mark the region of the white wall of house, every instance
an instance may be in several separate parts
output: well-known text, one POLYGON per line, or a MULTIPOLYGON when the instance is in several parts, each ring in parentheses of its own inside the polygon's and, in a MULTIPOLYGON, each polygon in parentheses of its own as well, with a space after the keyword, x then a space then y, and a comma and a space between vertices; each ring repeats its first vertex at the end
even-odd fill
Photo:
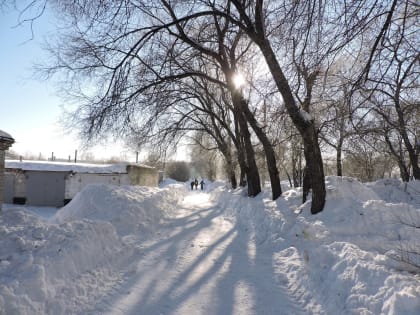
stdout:
POLYGON ((65 186, 65 199, 73 199, 76 194, 84 187, 89 184, 107 184, 120 186, 121 185, 130 185, 130 179, 128 174, 106 174, 84 173, 73 173, 67 176, 65 186))
POLYGON ((14 194, 15 192, 15 197, 25 197, 26 195, 26 178, 24 173, 23 172, 19 172, 17 173, 16 174, 15 187, 14 194))
POLYGON ((6 203, 13 203, 13 199, 15 196, 15 192, 14 194, 15 188, 15 182, 16 178, 14 173, 12 172, 4 172, 4 177, 3 196, 3 202, 6 203))
POLYGON ((5 182, 6 187, 4 192, 5 202, 10 203, 8 202, 13 202, 13 198, 26 198, 26 176, 23 171, 19 170, 6 169, 5 174, 6 179, 5 182))
POLYGON ((5 157, 5 148, 3 148, 0 144, 0 209, 1 211, 3 200, 4 182, 5 180, 4 169, 5 161, 4 163, 5 157))
POLYGON ((3 179, 6 183, 5 193, 7 202, 40 205, 43 203, 59 207, 71 200, 79 192, 88 184, 103 184, 120 186, 125 185, 157 186, 159 181, 159 172, 154 168, 138 165, 109 165, 111 166, 84 165, 64 163, 52 163, 8 161, 6 167, 6 171, 9 177, 3 179))
POLYGON ((1 130, 0 131, 0 212, 2 208, 3 198, 4 185, 5 177, 5 151, 9 149, 10 146, 14 143, 14 139, 7 133, 1 130))

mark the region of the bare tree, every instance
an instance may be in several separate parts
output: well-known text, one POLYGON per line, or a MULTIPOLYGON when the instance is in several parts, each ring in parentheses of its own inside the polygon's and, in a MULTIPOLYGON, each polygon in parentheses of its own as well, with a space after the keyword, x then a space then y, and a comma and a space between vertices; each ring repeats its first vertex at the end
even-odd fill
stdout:
POLYGON ((392 143, 392 133, 398 133, 398 137, 403 144, 415 179, 420 179, 419 156, 416 147, 416 140, 419 127, 417 118, 419 105, 418 101, 420 81, 420 53, 418 47, 418 20, 420 16, 417 3, 410 1, 389 1, 389 8, 383 18, 377 21, 383 24, 369 53, 369 57, 363 73, 364 77, 362 88, 365 92, 365 96, 371 104, 370 105, 384 123, 383 137, 390 149, 390 153, 396 160, 400 166, 400 170, 403 180, 408 180, 408 172, 403 153, 392 143))
MULTIPOLYGON (((246 168, 249 195, 254 196, 261 191, 259 176, 247 123, 249 121, 270 154, 267 159, 273 174, 273 199, 282 194, 276 166, 274 152, 267 137, 259 126, 239 90, 234 87, 232 80, 236 65, 235 45, 239 42, 224 43, 228 27, 221 24, 214 34, 208 28, 208 17, 199 19, 201 13, 194 13, 185 17, 177 18, 177 10, 185 11, 181 4, 173 6, 165 1, 161 1, 162 6, 158 8, 145 2, 138 8, 129 7, 138 11, 148 19, 147 27, 116 33, 112 28, 118 19, 124 19, 122 25, 129 25, 128 9, 123 6, 111 7, 119 13, 108 23, 97 23, 97 15, 108 16, 109 12, 105 10, 106 5, 102 3, 96 9, 86 2, 83 7, 73 6, 69 11, 73 22, 77 27, 67 40, 70 44, 61 53, 59 47, 53 47, 52 51, 57 54, 57 67, 50 67, 51 71, 64 70, 71 75, 89 77, 94 73, 104 79, 103 85, 98 87, 95 99, 86 95, 82 90, 77 94, 86 99, 86 105, 79 108, 75 116, 89 138, 107 131, 116 134, 127 132, 134 123, 138 124, 141 118, 136 118, 133 103, 152 103, 149 93, 161 91, 163 86, 167 89, 171 82, 193 76, 206 76, 196 70, 186 73, 179 67, 175 70, 174 65, 179 66, 178 58, 183 58, 183 63, 197 64, 196 58, 212 58, 218 62, 225 76, 226 86, 230 92, 238 131, 241 137, 247 163, 246 168), (82 20, 80 13, 93 23, 88 25, 80 25, 82 20), (143 82, 134 83, 139 75, 142 75, 143 82), (214 38, 217 40, 215 45, 209 40, 214 38), (92 34, 95 25, 99 31, 92 34), (155 47, 159 47, 159 51, 155 51, 155 47), (126 9, 121 14, 122 7, 126 9), (229 45, 234 47, 229 51, 229 45), (126 46, 130 42, 134 44, 126 46)), ((144 123, 142 129, 156 127, 158 120, 150 116, 147 127, 144 123)), ((76 80, 70 80, 73 92, 76 80)), ((216 25, 220 18, 213 15, 216 25)), ((158 117, 157 110, 153 110, 155 117, 158 117)), ((163 110, 162 105, 153 105, 163 110)))
POLYGON ((304 179, 304 201, 308 190, 312 187, 312 201, 311 212, 314 214, 322 211, 325 203, 325 187, 322 157, 318 141, 318 133, 314 117, 310 115, 310 110, 312 95, 312 90, 319 74, 321 65, 327 62, 359 32, 364 25, 364 20, 370 13, 362 4, 353 1, 345 5, 335 2, 329 6, 317 1, 295 2, 280 4, 273 1, 264 2, 264 0, 246 1, 231 0, 236 12, 224 10, 220 8, 216 9, 219 14, 227 16, 247 34, 260 49, 263 55, 285 104, 288 114, 301 135, 303 140, 306 165, 306 182, 304 179), (274 48, 277 44, 286 46, 286 50, 282 50, 282 59, 288 59, 294 66, 294 72, 291 78, 286 77, 287 66, 281 64, 274 48), (298 84, 296 94, 292 86, 294 77, 298 79, 298 84), (284 35, 290 34, 291 38, 284 35))
POLYGON ((343 176, 343 168, 342 163, 345 146, 345 141, 351 136, 356 133, 356 129, 354 125, 358 123, 358 116, 354 113, 355 107, 353 103, 358 103, 360 99, 359 95, 353 89, 353 82, 347 77, 348 73, 344 74, 340 73, 343 69, 342 59, 339 63, 339 72, 335 73, 333 69, 330 69, 330 73, 320 98, 323 104, 320 106, 319 115, 325 117, 320 125, 320 136, 322 140, 336 151, 335 163, 336 167, 336 176, 343 176))
MULTIPOLYGON (((157 142, 158 138, 174 143, 196 129, 203 131, 208 125, 213 139, 220 138, 216 133, 223 119, 216 119, 218 112, 210 114, 197 97, 173 92, 182 85, 192 87, 194 80, 203 79, 228 92, 223 94, 232 117, 229 128, 232 134, 230 138, 236 150, 241 171, 247 175, 249 196, 260 193, 261 187, 252 138, 254 134, 262 144, 272 187, 273 200, 281 194, 275 149, 276 143, 267 128, 267 115, 256 116, 257 106, 253 97, 246 97, 242 89, 234 88, 233 77, 241 64, 249 63, 257 52, 263 57, 290 119, 302 138, 305 168, 303 201, 312 188, 311 213, 321 212, 325 202, 325 189, 323 163, 319 141, 319 128, 325 123, 318 107, 322 104, 319 95, 334 60, 343 55, 343 49, 355 48, 363 39, 350 46, 350 43, 366 32, 371 35, 375 26, 382 25, 370 52, 365 72, 371 83, 381 58, 387 50, 394 52, 392 66, 385 73, 392 74, 405 51, 414 51, 406 43, 413 43, 408 33, 401 31, 415 19, 410 1, 405 1, 400 7, 396 1, 381 2, 337 1, 326 2, 315 0, 302 2, 290 1, 237 0, 221 1, 200 0, 192 1, 119 1, 89 0, 74 2, 49 0, 63 15, 63 22, 69 31, 64 31, 57 45, 50 45, 56 63, 48 66, 47 75, 58 72, 63 74, 73 97, 81 104, 75 113, 76 121, 86 136, 92 138, 106 134, 126 137, 134 133, 142 135, 141 141, 157 142), (211 64, 210 68, 203 71, 205 64, 211 64)), ((416 62, 406 61, 400 70, 408 75, 397 76, 406 84, 414 82, 416 62)), ((410 128, 406 135, 400 133, 407 149, 416 152, 410 128)), ((344 138, 341 132, 340 141, 336 143, 338 166, 344 138)), ((399 103, 405 115, 406 104, 415 102, 400 99, 399 103)), ((399 123, 399 132, 408 121, 405 116, 399 123)), ((416 168, 415 155, 409 152, 411 164, 416 168)), ((360 86, 371 94, 372 85, 360 86)))

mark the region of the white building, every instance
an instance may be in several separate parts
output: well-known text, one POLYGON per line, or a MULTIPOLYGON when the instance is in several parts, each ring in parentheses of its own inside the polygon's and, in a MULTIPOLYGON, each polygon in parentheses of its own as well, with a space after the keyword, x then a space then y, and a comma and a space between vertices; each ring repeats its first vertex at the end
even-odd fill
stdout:
POLYGON ((3 196, 5 203, 11 203, 41 206, 55 206, 59 207, 64 205, 68 202, 85 186, 89 184, 96 183, 118 185, 127 185, 158 186, 159 174, 155 168, 136 164, 118 164, 112 165, 80 164, 55 162, 17 161, 6 161, 5 166, 5 187, 3 196))
POLYGON ((5 151, 9 149, 10 146, 14 143, 14 139, 7 133, 1 130, 0 131, 0 209, 1 211, 3 200, 3 195, 5 176, 4 177, 5 157, 5 151))

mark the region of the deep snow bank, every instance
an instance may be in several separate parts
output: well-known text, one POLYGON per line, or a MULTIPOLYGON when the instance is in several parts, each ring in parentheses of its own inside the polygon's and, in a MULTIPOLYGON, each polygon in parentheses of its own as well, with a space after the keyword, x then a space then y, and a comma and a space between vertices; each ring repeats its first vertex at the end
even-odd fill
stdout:
POLYGON ((275 201, 270 201, 270 195, 266 192, 254 198, 244 197, 245 193, 242 189, 231 191, 219 186, 212 192, 212 196, 239 225, 253 233, 253 241, 259 246, 279 247, 272 255, 273 266, 282 281, 286 281, 291 292, 310 314, 420 314, 420 283, 419 270, 410 264, 420 265, 419 256, 413 253, 420 253, 420 230, 414 226, 420 226, 420 194, 413 193, 419 182, 410 183, 408 193, 403 184, 392 181, 392 184, 382 182, 363 184, 352 178, 330 176, 326 178, 327 200, 324 211, 316 215, 310 215, 310 201, 301 206, 301 189, 290 189, 284 192, 282 197, 275 201))
MULTIPOLYGON (((324 211, 314 216, 310 214, 310 202, 300 206, 301 194, 300 189, 288 189, 277 201, 271 201, 269 191, 254 198, 247 198, 243 189, 229 191, 220 183, 208 183, 205 188, 225 216, 232 219, 237 229, 245 229, 249 236, 250 252, 263 253, 273 270, 273 276, 287 292, 295 300, 310 314, 370 314, 409 315, 420 314, 420 278, 409 265, 400 260, 415 259, 406 253, 412 249, 419 252, 419 229, 410 226, 410 222, 419 223, 420 195, 415 193, 419 183, 409 183, 407 188, 396 182, 362 184, 351 178, 327 177, 327 203, 324 211)), ((0 314, 86 314, 96 310, 89 309, 121 280, 120 272, 135 249, 128 240, 132 234, 138 239, 146 238, 151 230, 159 228, 158 224, 188 194, 188 186, 166 182, 161 188, 93 186, 88 187, 69 204, 58 212, 51 222, 45 222, 22 208, 10 208, 0 213, 0 314)))
MULTIPOLYGON (((67 309, 71 308, 78 303, 73 291, 79 291, 79 296, 85 296, 88 287, 83 280, 87 273, 97 269, 104 269, 109 271, 109 265, 113 263, 121 253, 122 245, 112 225, 106 222, 94 222, 78 221, 59 225, 49 224, 23 209, 13 208, 3 212, 0 216, 0 314, 62 314, 67 309)), ((110 271, 99 276, 97 282, 108 281, 109 277, 115 276, 110 271)))
POLYGON ((172 183, 166 185, 163 189, 159 188, 139 186, 117 186, 98 184, 88 185, 79 193, 75 197, 69 204, 59 210, 55 216, 50 221, 60 223, 84 219, 104 221, 111 223, 116 229, 118 234, 122 236, 133 233, 140 230, 144 232, 152 231, 161 220, 166 216, 167 212, 177 206, 177 202, 185 191, 184 185, 172 183))
POLYGON ((82 314, 120 280, 120 266, 132 253, 134 248, 121 237, 133 232, 138 237, 147 237, 147 233, 156 226, 169 210, 174 208, 185 192, 185 188, 178 184, 170 184, 163 189, 139 187, 123 187, 100 185, 87 186, 71 203, 57 212, 50 222, 41 219, 23 208, 9 208, 0 214, 0 314, 82 314))
POLYGON ((383 179, 378 181, 366 184, 366 186, 373 190, 381 199, 387 202, 394 203, 408 203, 414 205, 418 208, 420 208, 420 180, 411 181, 407 183, 402 181, 398 179, 383 179))

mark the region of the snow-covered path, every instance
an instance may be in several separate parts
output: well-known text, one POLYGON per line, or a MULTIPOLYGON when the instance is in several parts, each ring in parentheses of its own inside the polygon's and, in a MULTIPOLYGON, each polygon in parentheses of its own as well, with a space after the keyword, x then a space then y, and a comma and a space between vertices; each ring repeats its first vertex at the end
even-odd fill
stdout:
POLYGON ((286 288, 287 282, 277 277, 272 267, 272 250, 267 246, 260 247, 248 230, 223 217, 223 209, 217 207, 209 201, 209 194, 194 191, 187 194, 180 206, 160 229, 155 232, 154 237, 142 242, 138 241, 138 249, 129 267, 124 271, 123 282, 110 294, 97 302, 94 314, 304 314, 294 302, 286 288))
MULTIPOLYGON (((208 192, 188 191, 185 185, 169 181, 160 187, 89 185, 49 219, 41 218, 24 207, 13 205, 2 210, 0 217, 0 315, 133 314, 149 315, 196 314, 313 314, 420 315, 420 276, 413 264, 420 265, 418 258, 420 231, 415 228, 420 220, 420 194, 407 194, 405 185, 397 181, 391 181, 363 184, 351 178, 329 177, 326 209, 316 216, 310 214, 308 202, 301 206, 301 191, 289 188, 277 201, 271 201, 268 192, 250 199, 241 188, 233 191, 220 183, 208 184, 208 192)), ((420 182, 412 182, 408 188, 420 193, 420 182)))

